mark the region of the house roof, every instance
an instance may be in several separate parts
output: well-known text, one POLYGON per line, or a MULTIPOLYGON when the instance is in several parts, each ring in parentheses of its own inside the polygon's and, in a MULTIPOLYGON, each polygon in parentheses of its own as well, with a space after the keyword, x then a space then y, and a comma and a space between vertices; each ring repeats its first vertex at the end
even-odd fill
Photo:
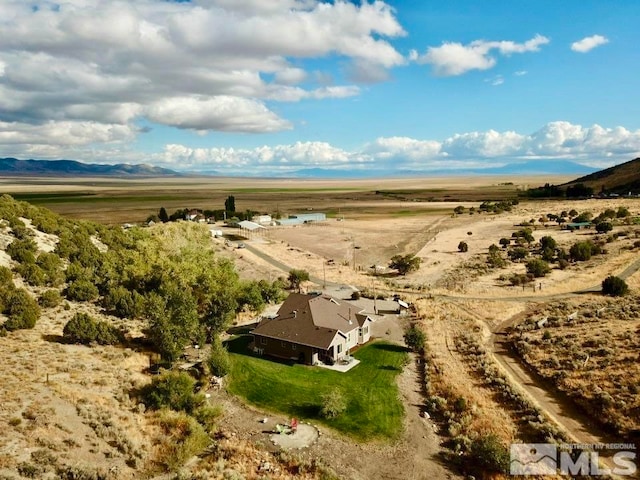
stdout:
POLYGON ((248 221, 244 221, 238 222, 238 225, 242 228, 252 231, 260 229, 265 229, 265 227, 254 222, 248 221))
POLYGON ((292 293, 285 301, 278 311, 275 317, 263 318, 253 332, 254 334, 324 349, 328 349, 338 333, 344 336, 349 332, 364 325, 370 318, 363 314, 361 309, 347 302, 324 295, 309 295, 292 293))

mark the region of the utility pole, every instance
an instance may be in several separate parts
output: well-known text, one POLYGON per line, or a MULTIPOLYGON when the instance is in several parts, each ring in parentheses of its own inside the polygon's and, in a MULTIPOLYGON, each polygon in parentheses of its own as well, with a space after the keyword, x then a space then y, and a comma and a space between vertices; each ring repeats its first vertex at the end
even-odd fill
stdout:
POLYGON ((326 262, 323 257, 323 289, 326 289, 326 267, 325 269, 326 262))
POLYGON ((377 314, 377 301, 376 288, 375 277, 372 281, 373 285, 373 290, 374 308, 374 314, 378 315, 377 314))

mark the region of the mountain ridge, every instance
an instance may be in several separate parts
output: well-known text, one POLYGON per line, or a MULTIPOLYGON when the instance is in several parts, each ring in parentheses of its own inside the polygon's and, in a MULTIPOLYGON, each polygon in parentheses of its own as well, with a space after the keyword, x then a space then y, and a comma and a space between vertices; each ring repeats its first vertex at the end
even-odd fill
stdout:
POLYGON ((582 184, 593 189, 594 192, 603 192, 623 194, 630 192, 636 193, 640 192, 640 157, 605 169, 594 172, 561 185, 561 187, 568 187, 578 184, 582 184))
POLYGON ((0 175, 25 177, 34 176, 58 177, 77 176, 90 177, 94 176, 101 177, 135 176, 140 177, 176 176, 184 175, 172 170, 145 164, 95 164, 63 159, 57 160, 36 160, 32 159, 22 160, 11 157, 0 158, 0 175))

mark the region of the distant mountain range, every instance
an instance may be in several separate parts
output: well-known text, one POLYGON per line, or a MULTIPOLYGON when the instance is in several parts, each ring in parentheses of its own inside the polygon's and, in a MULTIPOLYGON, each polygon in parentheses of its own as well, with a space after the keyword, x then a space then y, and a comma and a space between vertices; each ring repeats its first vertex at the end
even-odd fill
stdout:
POLYGON ((144 177, 175 176, 181 176, 181 174, 171 170, 150 165, 138 164, 133 165, 123 164, 110 165, 104 164, 91 164, 70 160, 20 160, 13 158, 0 158, 0 175, 9 176, 26 176, 65 177, 71 176, 76 177, 127 177, 131 176, 144 177))
POLYGON ((602 191, 610 193, 626 194, 630 192, 636 193, 640 192, 640 157, 633 160, 605 169, 590 174, 579 178, 561 186, 566 187, 581 183, 593 189, 596 194, 602 191))
POLYGON ((558 175, 574 175, 593 173, 595 169, 575 162, 560 160, 538 160, 519 163, 511 163, 498 167, 463 169, 439 169, 414 171, 416 170, 382 170, 378 169, 358 170, 345 170, 314 168, 298 170, 292 173, 285 174, 285 176, 304 178, 365 178, 388 177, 430 176, 475 175, 543 175, 547 174, 558 175))
MULTIPOLYGON (((497 167, 460 169, 406 170, 370 168, 366 170, 354 169, 350 170, 338 169, 309 168, 283 173, 277 176, 295 178, 324 178, 329 179, 352 178, 379 178, 425 176, 487 175, 582 175, 593 173, 595 169, 575 162, 563 160, 536 160, 517 163, 516 162, 497 167)), ((131 177, 202 176, 221 176, 219 171, 193 172, 180 172, 144 164, 96 164, 84 163, 72 160, 20 160, 13 158, 0 158, 0 176, 89 177, 131 177)))

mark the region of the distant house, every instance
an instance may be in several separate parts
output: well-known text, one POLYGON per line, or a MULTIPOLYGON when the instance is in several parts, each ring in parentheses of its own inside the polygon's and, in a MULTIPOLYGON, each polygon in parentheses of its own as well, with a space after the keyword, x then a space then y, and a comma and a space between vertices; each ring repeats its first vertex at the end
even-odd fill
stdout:
POLYGON ((193 209, 195 210, 189 210, 185 215, 185 220, 189 221, 202 222, 206 221, 206 219, 202 213, 198 210, 193 209))
POLYGON ((567 229, 575 230, 579 230, 585 228, 591 228, 593 224, 591 223, 593 222, 575 222, 573 223, 567 223, 565 227, 567 229))
POLYGON ((252 221, 258 224, 263 225, 269 225, 272 221, 272 217, 269 215, 263 214, 265 215, 257 215, 252 218, 252 221))
POLYGON ((324 295, 309 295, 293 293, 287 298, 275 316, 263 318, 252 333, 254 338, 253 349, 258 354, 294 360, 302 363, 314 365, 320 362, 331 364, 349 355, 350 350, 369 341, 371 334, 371 318, 364 314, 361 309, 345 301, 324 295))

